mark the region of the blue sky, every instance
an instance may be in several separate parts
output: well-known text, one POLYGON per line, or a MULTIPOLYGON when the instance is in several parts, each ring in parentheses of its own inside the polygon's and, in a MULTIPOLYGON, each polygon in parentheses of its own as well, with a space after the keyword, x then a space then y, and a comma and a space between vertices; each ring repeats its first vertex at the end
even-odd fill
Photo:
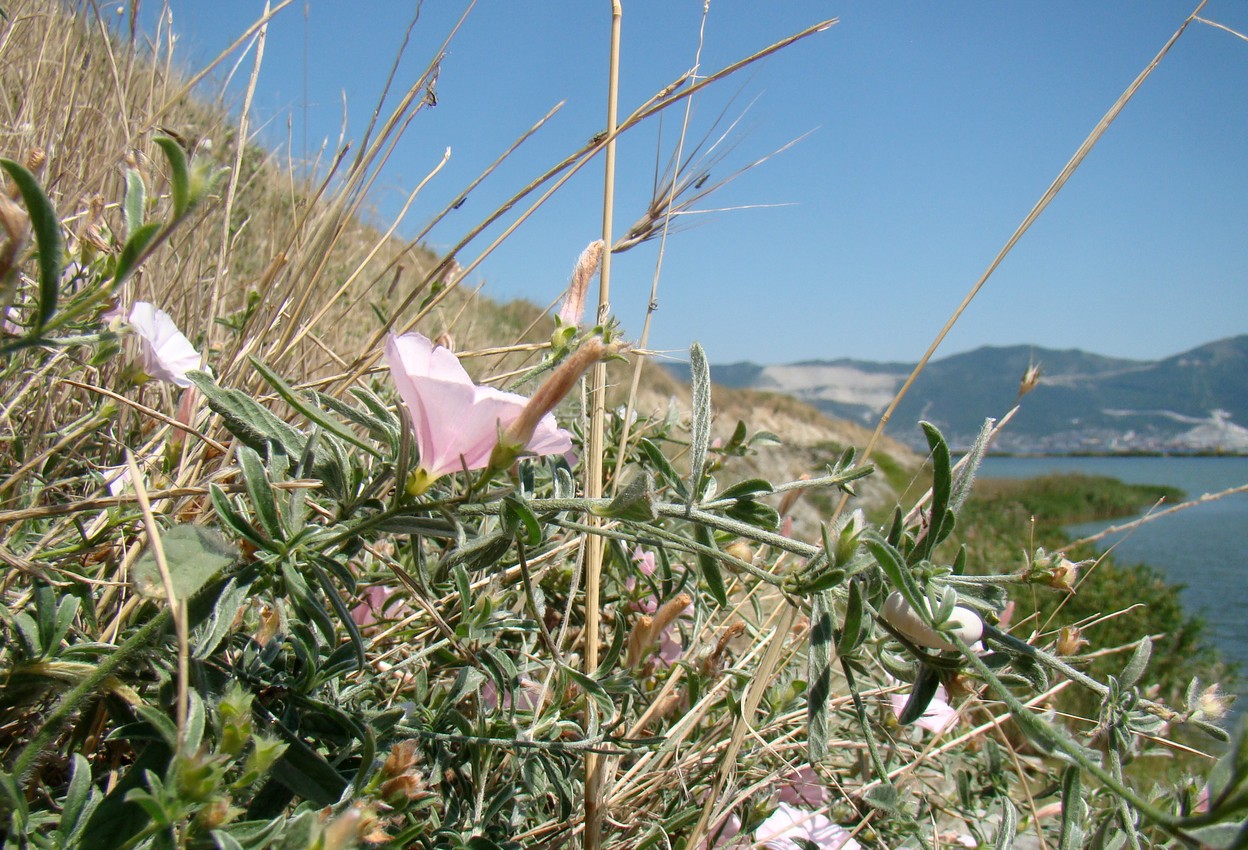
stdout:
MULTIPOLYGON (((706 74, 826 17, 840 23, 706 90, 694 103, 692 141, 739 118, 710 177, 724 176, 804 135, 796 145, 737 178, 702 204, 723 211, 688 217, 667 243, 650 346, 681 353, 697 339, 713 362, 789 362, 840 357, 913 362, 1095 124, 1195 6, 1194 2, 897 3, 867 0, 711 0, 700 69, 706 74)), ((937 353, 942 356, 987 345, 1030 344, 1152 360, 1248 330, 1248 42, 1206 24, 1193 24, 1050 207, 1002 265, 937 353)), ((452 159, 421 193, 403 228, 414 233, 543 114, 563 100, 561 112, 432 233, 431 248, 446 249, 511 193, 594 135, 605 123, 609 0, 480 0, 449 48, 437 84, 437 106, 417 114, 370 199, 379 221, 387 221, 449 146, 452 159)), ((264 122, 259 141, 300 156, 337 143, 346 101, 346 138, 359 140, 417 4, 393 0, 297 0, 271 23, 253 118, 264 122)), ((477 269, 472 282, 494 299, 525 298, 545 306, 560 295, 576 256, 601 228, 602 163, 596 160, 477 269)), ((702 0, 624 0, 621 88, 622 115, 693 66, 702 14, 702 0)), ((656 161, 671 154, 683 112, 676 108, 619 139, 617 232, 639 217, 649 198, 656 161)), ((264 6, 256 0, 169 0, 183 62, 196 68, 242 32, 264 6)), ((611 303, 628 336, 640 333, 658 252, 652 244, 616 257, 611 303)), ((417 79, 467 3, 426 0, 394 89, 417 79)), ((1210 0, 1201 16, 1248 34, 1248 5, 1210 0)), ((238 101, 251 60, 248 56, 226 95, 238 101)), ((460 256, 466 265, 487 242, 480 240, 460 256)))

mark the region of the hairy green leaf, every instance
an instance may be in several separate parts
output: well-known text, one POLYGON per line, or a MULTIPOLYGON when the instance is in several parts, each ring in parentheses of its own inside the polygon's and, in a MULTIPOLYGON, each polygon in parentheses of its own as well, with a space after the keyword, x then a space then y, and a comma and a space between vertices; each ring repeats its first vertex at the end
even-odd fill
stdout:
POLYGON ((34 333, 38 334, 45 326, 56 310, 58 301, 64 248, 60 221, 53 206, 36 177, 28 170, 17 162, 0 157, 0 166, 7 172, 20 193, 25 204, 38 249, 39 278, 38 301, 35 313, 34 333))
POLYGON ((807 682, 808 757, 811 763, 816 764, 827 758, 831 732, 828 706, 831 694, 833 630, 832 599, 830 592, 820 592, 811 597, 811 614, 807 663, 807 682))
MULTIPOLYGON (((210 528, 192 524, 178 524, 161 533, 160 539, 176 599, 187 600, 236 558, 236 550, 225 538, 210 528)), ((149 547, 133 568, 133 580, 139 592, 151 597, 160 598, 165 597, 165 587, 155 556, 149 547)))
POLYGON ((691 507, 701 494, 711 430, 711 390, 710 367, 701 345, 695 342, 690 349, 692 420, 690 442, 690 475, 688 492, 686 496, 686 506, 691 507))

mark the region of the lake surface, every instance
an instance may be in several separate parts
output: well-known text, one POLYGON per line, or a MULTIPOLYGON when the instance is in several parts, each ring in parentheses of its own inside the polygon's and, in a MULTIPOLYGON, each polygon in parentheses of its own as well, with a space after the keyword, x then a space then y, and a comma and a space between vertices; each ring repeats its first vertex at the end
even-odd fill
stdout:
MULTIPOLYGON (((1204 617, 1211 638, 1228 660, 1239 662, 1241 677, 1236 715, 1248 710, 1248 493, 1239 493, 1158 518, 1129 531, 1112 534, 1097 543, 1102 551, 1112 546, 1115 559, 1120 564, 1145 563, 1158 569, 1171 581, 1184 585, 1181 595, 1185 608, 1204 617)), ((1248 484, 1248 457, 988 457, 980 468, 980 477, 1015 478, 1067 473, 1109 476, 1128 483, 1172 485, 1185 491, 1188 499, 1248 484)), ((1089 536, 1105 528, 1130 521, 1126 518, 1074 526, 1066 530, 1077 537, 1089 536)))

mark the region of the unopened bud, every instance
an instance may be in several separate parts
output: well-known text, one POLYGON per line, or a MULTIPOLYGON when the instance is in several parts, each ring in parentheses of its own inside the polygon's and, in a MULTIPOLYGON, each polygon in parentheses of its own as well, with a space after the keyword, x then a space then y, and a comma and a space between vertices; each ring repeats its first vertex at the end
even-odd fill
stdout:
POLYGON ((388 780, 380 786, 380 795, 387 803, 396 806, 420 796, 424 788, 423 783, 419 777, 413 774, 404 774, 388 780))
POLYGON ((552 411, 573 388, 588 368, 603 359, 619 352, 623 347, 617 343, 607 344, 600 337, 595 335, 585 340, 580 347, 555 369, 529 400, 519 415, 503 433, 498 444, 491 455, 490 466, 495 469, 507 468, 532 440, 540 421, 552 411))
POLYGON ((592 242, 580 255, 574 268, 569 286, 563 298, 558 314, 559 323, 566 326, 578 326, 583 318, 588 287, 590 281, 600 265, 605 243, 600 239, 592 242))
POLYGON ((413 738, 396 743, 392 748, 382 768, 382 775, 386 777, 396 777, 408 772, 415 764, 418 750, 417 743, 413 738))
POLYGON ((1059 656, 1076 656, 1084 646, 1088 645, 1089 641, 1082 637, 1082 631, 1078 627, 1070 626, 1061 627, 1056 647, 1059 656))
POLYGON ((36 147, 29 152, 26 161, 26 169, 37 176, 47 162, 47 154, 45 149, 36 147))
POLYGON ((626 666, 635 667, 641 662, 643 654, 650 644, 652 639, 654 618, 649 615, 643 615, 637 619, 629 636, 626 658, 626 666))
POLYGON ((1215 683, 1202 690, 1196 702, 1196 712, 1203 718, 1211 720, 1218 720, 1225 716, 1231 703, 1236 698, 1219 692, 1219 686, 1215 683))
POLYGON ((751 546, 744 541, 738 539, 725 547, 723 552, 739 560, 747 563, 751 563, 754 556, 754 552, 751 546))
POLYGON ((357 806, 353 806, 345 811, 326 826, 322 836, 322 847, 326 850, 344 850, 354 846, 365 833, 365 814, 363 809, 357 806))

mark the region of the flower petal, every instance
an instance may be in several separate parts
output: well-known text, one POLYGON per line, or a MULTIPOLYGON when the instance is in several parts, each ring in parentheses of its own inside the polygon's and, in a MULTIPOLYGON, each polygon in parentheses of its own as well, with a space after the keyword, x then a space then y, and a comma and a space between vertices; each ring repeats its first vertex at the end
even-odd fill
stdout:
POLYGON ((188 387, 192 384, 186 376, 188 371, 199 368, 201 363, 200 354, 178 328, 169 315, 150 303, 139 301, 133 305, 128 320, 139 339, 143 371, 151 378, 168 381, 180 387, 188 387))
POLYGON ((822 814, 797 808, 782 802, 773 813, 755 832, 755 841, 765 847, 775 850, 803 850, 797 839, 802 839, 829 850, 860 850, 860 845, 851 837, 849 832, 822 814))
MULTIPOLYGON (((524 396, 475 385, 454 354, 417 333, 389 336, 385 354, 397 387, 410 413, 416 442, 420 455, 419 465, 431 479, 456 471, 481 469, 487 466, 500 434, 520 415, 528 401, 524 396)), ((525 448, 537 454, 563 453, 571 449, 571 435, 558 427, 553 415, 546 415, 539 423, 533 437, 525 448)))

